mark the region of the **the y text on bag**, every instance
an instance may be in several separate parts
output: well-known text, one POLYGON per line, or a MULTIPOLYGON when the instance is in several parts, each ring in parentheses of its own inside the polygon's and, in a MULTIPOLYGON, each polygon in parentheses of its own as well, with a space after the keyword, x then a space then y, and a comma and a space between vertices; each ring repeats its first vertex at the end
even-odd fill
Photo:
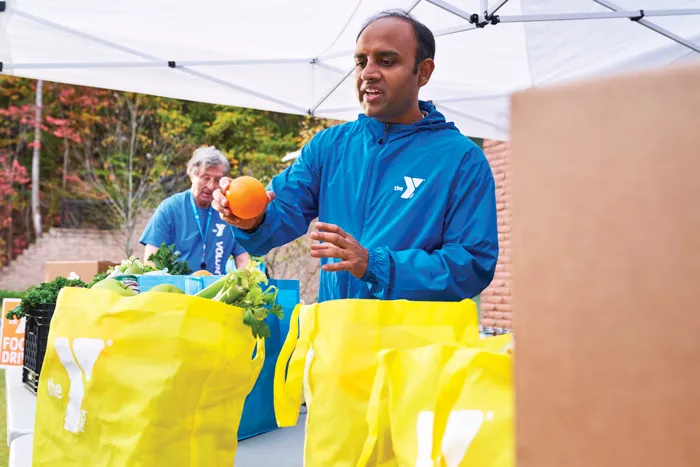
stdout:
MULTIPOLYGON (((442 441, 441 451, 444 457, 447 467, 458 467, 463 460, 472 442, 479 432, 484 422, 493 420, 494 414, 490 411, 485 413, 480 410, 456 410, 450 412, 442 441)), ((429 411, 423 411, 418 414, 417 429, 418 452, 415 467, 430 467, 434 465, 431 459, 433 445, 434 413, 429 411)))
MULTIPOLYGON (((54 343, 54 347, 58 357, 69 378, 68 400, 63 428, 73 433, 84 432, 85 424, 87 420, 87 412, 81 408, 85 395, 85 382, 91 379, 94 366, 105 347, 113 345, 111 340, 106 341, 96 338, 74 338, 72 344, 72 349, 69 339, 65 337, 57 337, 54 343)), ((47 383, 49 396, 61 400, 65 391, 60 385, 54 382, 53 378, 49 378, 47 383)))

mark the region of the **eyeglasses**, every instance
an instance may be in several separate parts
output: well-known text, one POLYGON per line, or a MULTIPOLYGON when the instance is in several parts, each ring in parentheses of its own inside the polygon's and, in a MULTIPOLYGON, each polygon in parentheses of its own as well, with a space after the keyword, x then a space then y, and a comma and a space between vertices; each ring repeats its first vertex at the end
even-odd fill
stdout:
POLYGON ((198 183, 208 186, 212 184, 216 186, 218 186, 220 182, 221 178, 222 177, 217 177, 213 178, 207 175, 203 175, 205 176, 197 176, 196 179, 198 183))

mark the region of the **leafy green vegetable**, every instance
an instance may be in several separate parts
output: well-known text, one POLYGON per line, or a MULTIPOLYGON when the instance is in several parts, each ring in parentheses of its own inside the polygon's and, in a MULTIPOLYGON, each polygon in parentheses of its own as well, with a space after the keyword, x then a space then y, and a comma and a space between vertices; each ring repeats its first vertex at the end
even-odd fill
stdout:
POLYGON ((172 275, 186 275, 192 272, 187 261, 178 259, 181 253, 174 251, 175 245, 167 246, 165 242, 163 242, 156 252, 146 259, 154 263, 158 270, 168 269, 168 273, 172 275))
POLYGON ((41 304, 55 304, 57 300, 60 290, 64 287, 79 287, 86 288, 87 284, 79 279, 72 280, 62 277, 58 277, 50 282, 41 283, 40 285, 30 288, 20 304, 6 315, 7 319, 21 318, 26 314, 26 310, 34 309, 41 304))
POLYGON ((247 268, 233 271, 220 279, 196 295, 204 298, 208 298, 241 308, 245 310, 243 323, 251 327, 254 337, 270 337, 270 330, 265 320, 269 313, 281 319, 284 315, 281 305, 276 303, 278 289, 272 285, 263 290, 262 285, 268 285, 268 280, 264 273, 258 269, 258 263, 251 260, 247 268), (212 293, 216 294, 211 298, 212 293))

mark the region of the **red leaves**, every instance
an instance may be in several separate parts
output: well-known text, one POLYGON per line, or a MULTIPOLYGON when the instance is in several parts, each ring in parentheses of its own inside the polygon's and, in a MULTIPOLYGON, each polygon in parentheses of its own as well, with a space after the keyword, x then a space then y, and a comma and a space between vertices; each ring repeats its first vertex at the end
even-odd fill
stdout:
POLYGON ((9 163, 7 153, 0 153, 0 197, 4 198, 16 195, 16 186, 29 183, 30 179, 26 168, 19 163, 16 159, 9 163))

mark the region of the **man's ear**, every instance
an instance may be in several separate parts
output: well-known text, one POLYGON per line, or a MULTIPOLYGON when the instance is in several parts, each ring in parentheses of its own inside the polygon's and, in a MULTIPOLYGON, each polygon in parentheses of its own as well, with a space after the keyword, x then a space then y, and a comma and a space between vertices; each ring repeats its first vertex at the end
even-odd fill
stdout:
POLYGON ((418 83, 419 87, 423 87, 428 83, 433 72, 435 67, 435 64, 433 60, 429 58, 422 61, 419 65, 418 70, 418 83))

